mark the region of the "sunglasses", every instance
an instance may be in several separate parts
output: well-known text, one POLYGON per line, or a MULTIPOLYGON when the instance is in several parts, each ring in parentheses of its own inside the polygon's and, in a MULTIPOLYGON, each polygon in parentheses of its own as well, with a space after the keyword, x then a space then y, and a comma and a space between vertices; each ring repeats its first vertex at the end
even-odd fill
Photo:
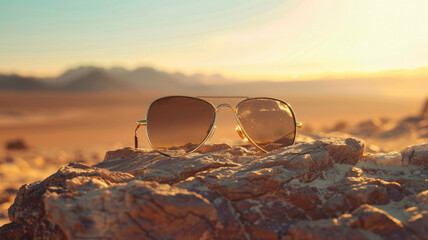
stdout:
POLYGON ((243 97, 225 97, 213 96, 199 97, 177 96, 169 96, 160 98, 151 103, 147 111, 146 120, 137 121, 137 126, 135 130, 135 148, 138 148, 138 142, 137 131, 140 126, 146 126, 147 136, 150 144, 154 150, 164 155, 172 157, 179 157, 195 151, 199 148, 212 137, 216 128, 215 124, 217 111, 223 107, 227 107, 233 110, 238 125, 235 129, 240 137, 245 141, 249 142, 262 152, 264 153, 294 144, 296 133, 296 129, 301 128, 302 124, 297 122, 292 107, 284 101, 273 98, 259 97, 255 98, 243 97), (236 106, 226 103, 216 106, 201 98, 244 98, 236 106))

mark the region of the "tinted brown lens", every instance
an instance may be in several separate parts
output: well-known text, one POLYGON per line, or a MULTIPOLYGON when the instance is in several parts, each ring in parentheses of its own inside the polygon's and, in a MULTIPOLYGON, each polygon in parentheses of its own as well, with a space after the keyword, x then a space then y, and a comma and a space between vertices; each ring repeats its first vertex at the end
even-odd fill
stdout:
POLYGON ((238 105, 237 110, 238 119, 241 123, 244 130, 251 139, 259 146, 265 150, 269 151, 293 144, 295 136, 295 120, 292 111, 287 104, 279 100, 267 99, 251 99, 245 101, 238 105))
POLYGON ((160 151, 170 155, 180 155, 194 150, 208 135, 214 122, 215 116, 215 110, 213 106, 207 102, 199 99, 187 97, 167 97, 155 101, 149 108, 147 118, 147 129, 150 140, 153 146, 160 151))

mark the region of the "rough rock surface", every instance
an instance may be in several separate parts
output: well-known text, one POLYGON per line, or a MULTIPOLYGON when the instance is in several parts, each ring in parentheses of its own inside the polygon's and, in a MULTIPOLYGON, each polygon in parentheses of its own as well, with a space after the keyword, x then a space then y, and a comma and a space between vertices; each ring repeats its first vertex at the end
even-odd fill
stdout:
POLYGON ((364 143, 357 139, 349 138, 345 140, 326 139, 295 145, 262 155, 242 147, 232 147, 225 145, 206 146, 203 150, 204 154, 197 153, 181 158, 169 158, 150 151, 127 148, 107 153, 103 162, 90 166, 80 163, 73 163, 63 167, 57 172, 43 181, 22 186, 9 212, 10 223, 0 228, 1 239, 156 239, 426 239, 428 232, 428 144, 411 146, 401 151, 383 154, 364 154, 364 143))

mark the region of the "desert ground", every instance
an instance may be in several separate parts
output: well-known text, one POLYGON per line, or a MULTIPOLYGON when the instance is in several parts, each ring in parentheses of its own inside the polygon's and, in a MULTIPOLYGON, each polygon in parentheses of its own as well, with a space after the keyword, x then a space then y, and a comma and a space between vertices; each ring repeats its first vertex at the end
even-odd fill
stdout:
MULTIPOLYGON (((169 93, 143 92, 129 94, 123 93, 70 93, 48 92, 0 92, 0 144, 4 145, 8 141, 15 139, 22 139, 34 150, 70 149, 74 148, 85 149, 93 149, 97 147, 113 148, 119 146, 132 146, 133 132, 136 120, 144 119, 147 108, 152 101, 169 93)), ((330 95, 312 95, 308 96, 302 95, 277 96, 265 95, 280 98, 291 104, 296 114, 298 121, 304 123, 303 131, 308 130, 318 130, 332 127, 339 122, 354 124, 361 121, 374 118, 398 119, 407 116, 419 113, 424 99, 423 97, 410 99, 400 98, 387 98, 368 96, 330 95)), ((236 124, 233 114, 230 110, 225 108, 219 111, 216 125, 217 129, 211 142, 237 140, 241 140, 234 131, 236 124)), ((215 105, 225 102, 236 104, 240 100, 228 99, 209 99, 215 105)), ((142 138, 141 142, 144 146, 148 146, 147 141, 142 138)), ((140 136, 145 135, 144 131, 140 131, 140 136)))
MULTIPOLYGON (((103 160, 105 152, 133 145, 133 136, 136 120, 144 119, 148 105, 158 97, 175 94, 160 92, 107 93, 23 92, 9 92, 0 92, 0 191, 2 195, 0 200, 0 226, 8 222, 7 209, 13 201, 16 192, 21 185, 43 179, 52 174, 61 166, 69 162, 78 161, 94 164, 103 160), (21 139, 26 146, 24 150, 7 149, 6 144, 21 139)), ((355 125, 362 121, 375 121, 391 119, 392 123, 405 117, 418 115, 426 98, 393 98, 358 95, 291 95, 287 96, 260 94, 260 96, 278 97, 293 105, 298 121, 304 124, 299 134, 307 136, 340 135, 345 133, 337 133, 338 128, 355 125)), ((224 108, 219 111, 216 124, 217 129, 210 143, 226 143, 230 145, 240 145, 242 141, 235 131, 236 123, 231 109, 224 108)), ((388 139, 363 138, 367 143, 377 147, 378 151, 398 150, 406 146, 427 140, 405 136, 388 139)), ((239 103, 239 99, 209 99, 215 105, 226 102, 233 104, 239 103)), ((144 129, 139 131, 140 145, 144 148, 149 146, 144 129)), ((297 137, 300 142, 307 140, 297 137)))

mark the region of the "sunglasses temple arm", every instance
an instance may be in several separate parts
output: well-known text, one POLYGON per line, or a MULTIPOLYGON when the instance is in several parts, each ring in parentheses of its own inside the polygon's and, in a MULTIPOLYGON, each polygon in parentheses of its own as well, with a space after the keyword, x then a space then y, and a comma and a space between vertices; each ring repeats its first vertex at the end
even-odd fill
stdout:
POLYGON ((138 130, 140 126, 144 126, 147 125, 147 121, 145 120, 139 120, 141 121, 137 121, 137 125, 135 131, 134 140, 134 144, 135 148, 138 148, 138 141, 137 130, 138 130))
POLYGON ((137 131, 140 126, 138 124, 135 130, 134 140, 134 144, 135 148, 138 148, 138 140, 137 131))

